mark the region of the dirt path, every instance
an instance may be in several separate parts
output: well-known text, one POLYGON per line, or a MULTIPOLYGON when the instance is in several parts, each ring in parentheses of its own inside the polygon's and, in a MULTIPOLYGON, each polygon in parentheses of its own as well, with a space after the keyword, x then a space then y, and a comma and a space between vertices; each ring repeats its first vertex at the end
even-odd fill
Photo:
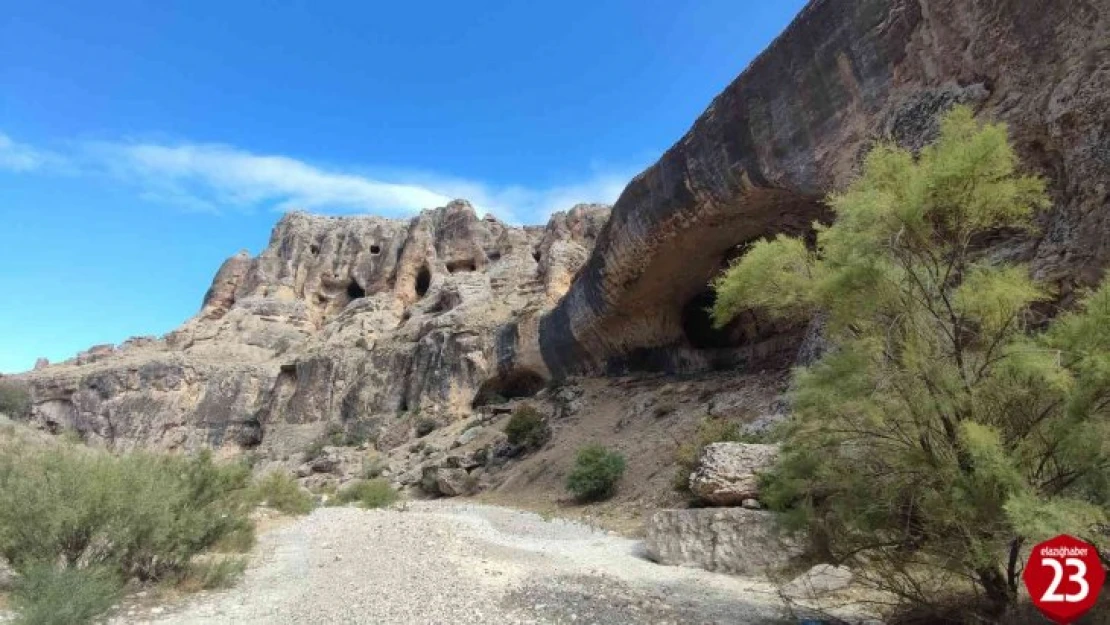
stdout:
POLYGON ((498 507, 444 502, 409 503, 406 510, 368 511, 352 508, 323 508, 291 524, 263 535, 245 579, 231 590, 194 597, 179 606, 118 618, 113 623, 151 622, 165 624, 482 623, 684 623, 776 623, 780 615, 776 598, 768 584, 689 569, 656 565, 638 557, 638 542, 562 520, 546 521, 533 514, 498 507))

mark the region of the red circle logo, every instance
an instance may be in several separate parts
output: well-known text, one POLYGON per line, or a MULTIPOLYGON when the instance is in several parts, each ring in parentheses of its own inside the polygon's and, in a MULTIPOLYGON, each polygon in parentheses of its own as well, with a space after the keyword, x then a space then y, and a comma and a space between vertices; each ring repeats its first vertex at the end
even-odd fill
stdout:
POLYGON ((1068 535, 1061 535, 1034 546, 1022 574, 1023 580, 1034 604, 1047 618, 1061 625, 1072 623, 1094 606, 1105 581, 1106 573, 1101 563, 1097 549, 1093 545, 1068 535))

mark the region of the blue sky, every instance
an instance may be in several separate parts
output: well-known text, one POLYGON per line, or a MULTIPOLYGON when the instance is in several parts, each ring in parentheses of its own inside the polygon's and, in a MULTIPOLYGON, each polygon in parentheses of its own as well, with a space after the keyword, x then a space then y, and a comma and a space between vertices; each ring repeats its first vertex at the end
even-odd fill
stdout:
POLYGON ((27 370, 39 355, 59 361, 92 344, 119 342, 132 335, 164 334, 195 313, 219 263, 240 249, 260 252, 279 213, 292 207, 337 214, 405 215, 461 196, 511 222, 536 223, 578 201, 613 201, 626 182, 681 136, 715 96, 790 22, 803 0, 756 3, 712 0, 684 3, 643 0, 432 2, 96 2, 0 2, 0 330, 0 373, 27 370))

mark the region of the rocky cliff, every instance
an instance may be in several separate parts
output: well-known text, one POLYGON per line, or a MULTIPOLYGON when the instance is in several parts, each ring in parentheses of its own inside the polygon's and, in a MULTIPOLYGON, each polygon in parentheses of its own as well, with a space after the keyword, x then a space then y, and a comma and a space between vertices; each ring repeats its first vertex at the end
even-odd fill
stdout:
POLYGON ((712 300, 705 283, 754 239, 778 232, 804 232, 812 220, 828 217, 819 198, 849 181, 867 148, 882 138, 917 148, 935 136, 937 115, 957 103, 970 104, 981 115, 1006 122, 1024 163, 1047 178, 1055 205, 1041 217, 1039 233, 1028 237, 1005 236, 999 253, 1031 260, 1037 274, 1058 283, 1064 297, 1074 288, 1097 281, 1110 256, 1110 1, 1032 0, 815 0, 710 106, 679 141, 623 191, 582 274, 558 306, 539 323, 536 343, 521 347, 528 367, 545 375, 621 370, 645 366, 669 370, 772 365, 790 361, 803 329, 776 327, 749 315, 721 333, 711 330, 703 310, 712 300))
POLYGON ((255 448, 277 455, 301 448, 330 425, 368 437, 392 434, 403 441, 414 415, 446 421, 470 411, 476 396, 534 393, 543 383, 533 378, 499 381, 497 366, 513 343, 503 329, 509 322, 535 315, 561 297, 585 260, 608 213, 607 206, 583 205, 553 216, 545 228, 512 228, 488 216, 480 220, 469 203, 458 201, 407 220, 360 217, 333 218, 291 212, 279 221, 265 250, 255 259, 243 252, 227 260, 218 271, 198 314, 164 339, 137 338, 118 346, 97 346, 64 363, 39 368, 25 376, 34 391, 34 420, 49 430, 76 429, 84 438, 124 448, 139 445, 185 450, 205 446, 255 448))
POLYGON ((1059 2, 1055 0, 814 0, 780 37, 717 97, 684 137, 628 185, 613 208, 584 205, 554 216, 546 227, 510 228, 460 202, 405 220, 287 215, 276 227, 269 245, 256 259, 240 253, 222 265, 197 316, 163 339, 139 339, 118 347, 96 347, 71 361, 25 374, 34 391, 34 419, 48 429, 75 428, 87 437, 125 447, 140 444, 172 448, 231 446, 285 453, 319 434, 326 424, 369 432, 385 447, 404 442, 415 414, 448 420, 494 398, 533 395, 550 379, 642 369, 676 372, 773 370, 793 361, 808 329, 773 324, 750 313, 720 331, 711 327, 705 310, 713 301, 706 282, 755 239, 778 232, 805 233, 813 221, 829 217, 820 197, 849 180, 868 147, 885 138, 918 148, 934 136, 938 115, 955 103, 968 103, 984 116, 1006 121, 1024 163, 1047 177, 1054 202, 1035 235, 1000 234, 993 247, 1001 255, 1029 260, 1038 274, 1059 284, 1061 296, 1098 279, 1110 258, 1110 0, 1059 2))

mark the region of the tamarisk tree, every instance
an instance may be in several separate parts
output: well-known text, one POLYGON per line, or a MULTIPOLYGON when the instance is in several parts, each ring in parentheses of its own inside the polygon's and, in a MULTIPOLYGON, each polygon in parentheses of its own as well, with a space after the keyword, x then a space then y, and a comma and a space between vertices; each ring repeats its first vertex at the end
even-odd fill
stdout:
POLYGON ((774 317, 803 321, 821 312, 830 349, 816 363, 795 372, 792 389, 793 415, 785 427, 784 454, 764 484, 767 499, 790 527, 809 530, 816 548, 835 561, 857 564, 867 577, 910 603, 925 607, 942 597, 978 595, 979 615, 992 621, 1013 610, 1018 594, 1022 547, 1062 532, 1092 538, 1106 520, 1110 493, 1110 285, 1085 293, 1076 307, 1046 325, 1044 311, 1051 311, 1052 292, 1031 277, 1028 267, 992 259, 982 241, 1000 232, 1031 228, 1033 211, 1049 204, 1042 179, 1019 174, 1004 125, 979 122, 966 107, 956 107, 943 118, 938 140, 915 155, 893 145, 877 145, 866 157, 860 177, 844 191, 827 198, 836 218, 830 226, 817 225, 816 246, 786 235, 758 242, 713 284, 718 295, 711 315, 722 326, 743 310, 757 308, 774 317))

